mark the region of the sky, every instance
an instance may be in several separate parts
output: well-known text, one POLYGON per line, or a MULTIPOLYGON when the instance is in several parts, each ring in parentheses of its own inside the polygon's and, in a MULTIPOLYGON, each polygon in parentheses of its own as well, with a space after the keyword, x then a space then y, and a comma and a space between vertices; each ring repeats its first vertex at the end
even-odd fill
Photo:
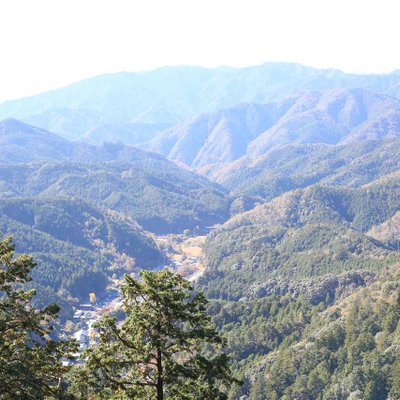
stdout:
POLYGON ((370 73, 386 73, 400 68, 400 54, 397 41, 400 37, 398 18, 400 7, 397 0, 211 0, 0 0, 0 101, 26 96, 63 86, 82 79, 105 73, 123 71, 140 71, 181 64, 211 67, 225 65, 240 67, 274 61, 296 62, 319 68, 337 68, 347 72, 370 73))

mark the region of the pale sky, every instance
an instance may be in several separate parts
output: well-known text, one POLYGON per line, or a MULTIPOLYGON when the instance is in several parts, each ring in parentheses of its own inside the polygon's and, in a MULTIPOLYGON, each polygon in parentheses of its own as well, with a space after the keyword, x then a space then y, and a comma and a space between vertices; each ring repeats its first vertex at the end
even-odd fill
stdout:
POLYGON ((349 72, 388 72, 400 68, 400 55, 398 41, 400 37, 400 1, 391 0, 206 0, 0 0, 0 101, 33 94, 55 88, 92 76, 108 72, 149 70, 168 65, 186 64, 205 66, 229 65, 239 67, 273 61, 289 61, 317 67, 336 68, 349 72))

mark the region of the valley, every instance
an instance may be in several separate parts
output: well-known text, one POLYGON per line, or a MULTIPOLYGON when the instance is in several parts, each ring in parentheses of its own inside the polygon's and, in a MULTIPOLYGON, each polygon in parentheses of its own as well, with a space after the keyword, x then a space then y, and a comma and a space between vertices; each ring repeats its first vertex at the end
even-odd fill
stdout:
MULTIPOLYGON (((61 334, 68 338, 74 338, 79 344, 80 353, 96 342, 97 333, 94 326, 105 314, 118 314, 122 309, 122 301, 120 295, 120 290, 122 279, 115 278, 111 278, 107 286, 99 293, 93 292, 87 294, 84 299, 85 301, 73 307, 73 314, 72 318, 64 323, 64 328, 61 334)), ((201 260, 202 254, 202 247, 204 246, 205 236, 193 236, 168 234, 170 235, 158 236, 152 235, 162 252, 166 263, 165 267, 177 272, 184 277, 190 282, 195 283, 204 272, 204 267, 201 260)), ((138 267, 136 272, 131 272, 130 275, 137 278, 140 267, 138 267)), ((71 365, 72 361, 65 361, 65 365, 71 365)))
MULTIPOLYGON (((245 68, 170 67, 141 74, 122 73, 96 77, 62 89, 0 104, 0 189, 0 231, 3 239, 12 235, 17 256, 26 253, 35 259, 28 278, 20 278, 32 306, 45 311, 55 302, 59 307, 57 327, 52 334, 56 339, 76 338, 80 354, 94 354, 102 345, 111 361, 119 339, 114 335, 127 321, 119 291, 128 281, 132 295, 142 289, 157 302, 156 312, 164 306, 157 295, 183 295, 173 305, 196 300, 189 322, 200 316, 207 332, 222 336, 213 345, 219 344, 236 380, 223 389, 226 400, 375 400, 396 399, 400 357, 400 105, 400 74, 356 75, 280 62, 245 68), (94 330, 95 323, 106 324, 94 330)), ((124 331, 131 340, 121 358, 132 360, 130 350, 146 345, 143 334, 155 318, 141 320, 138 330, 124 331)), ((103 393, 96 385, 120 367, 115 359, 110 370, 96 371, 94 400, 115 398, 109 386, 103 393)), ((144 371, 153 372, 150 359, 136 360, 144 371)), ((213 352, 203 342, 194 353, 203 356, 213 352)), ((129 306, 146 306, 144 298, 133 297, 129 306)), ((85 355, 78 363, 72 362, 84 378, 85 355)), ((183 334, 188 325, 178 323, 172 330, 183 334)), ((134 313, 128 323, 139 323, 134 313)))

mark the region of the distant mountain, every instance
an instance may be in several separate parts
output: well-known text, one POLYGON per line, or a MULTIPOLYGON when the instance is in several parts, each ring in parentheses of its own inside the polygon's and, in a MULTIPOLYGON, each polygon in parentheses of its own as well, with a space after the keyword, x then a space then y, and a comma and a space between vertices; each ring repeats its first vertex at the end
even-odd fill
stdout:
POLYGON ((269 200, 283 193, 293 189, 306 187, 316 183, 320 183, 327 186, 359 187, 380 177, 400 170, 400 138, 381 141, 364 141, 343 145, 328 145, 324 144, 302 145, 289 145, 270 150, 263 156, 252 158, 246 156, 232 163, 213 171, 211 178, 230 189, 233 197, 248 196, 258 198, 258 201, 269 200))
POLYGON ((257 104, 243 104, 227 109, 213 113, 207 113, 173 127, 159 134, 147 143, 141 144, 142 148, 159 153, 170 159, 178 161, 200 170, 207 166, 209 170, 214 165, 219 165, 233 161, 246 154, 248 145, 262 133, 272 126, 286 113, 293 103, 293 99, 280 103, 274 103, 265 105, 257 104))
POLYGON ((285 144, 326 143, 330 144, 349 143, 362 140, 373 139, 381 139, 400 136, 400 100, 392 97, 374 93, 363 89, 357 89, 345 90, 340 90, 318 93, 314 92, 306 94, 297 98, 293 105, 277 123, 260 135, 249 145, 248 154, 254 156, 261 155, 270 149, 285 144))
POLYGON ((74 154, 74 145, 70 142, 60 137, 45 130, 26 124, 14 119, 7 119, 0 121, 0 141, 1 149, 0 162, 5 163, 20 163, 29 162, 40 159, 49 159, 58 160, 63 159, 68 155, 74 154))
POLYGON ((11 118, 0 121, 0 144, 2 150, 0 156, 0 163, 10 164, 13 163, 25 163, 48 160, 55 161, 71 161, 87 163, 93 163, 115 161, 130 161, 135 163, 146 162, 146 159, 153 159, 154 164, 161 162, 162 158, 155 154, 150 154, 138 149, 138 148, 120 143, 104 143, 101 145, 92 145, 79 142, 73 142, 47 131, 11 118))
POLYGON ((266 104, 244 104, 213 113, 204 114, 167 130, 140 147, 157 152, 170 159, 182 162, 206 174, 213 175, 216 168, 245 156, 252 157, 262 156, 270 150, 283 145, 322 143, 329 144, 351 143, 372 139, 379 140, 400 136, 400 100, 389 96, 378 94, 362 89, 341 89, 332 91, 312 92, 289 98, 282 102, 266 104))
MULTIPOLYGON (((124 72, 104 75, 85 80, 57 90, 17 100, 9 101, 0 105, 0 118, 11 117, 21 119, 73 139, 84 136, 90 131, 104 125, 127 123, 175 124, 203 112, 212 112, 246 102, 265 103, 282 100, 286 97, 308 91, 318 91, 330 89, 362 87, 377 92, 396 96, 400 96, 400 73, 373 75, 363 75, 347 74, 333 69, 321 70, 290 63, 268 63, 261 65, 238 69, 226 67, 210 69, 198 67, 182 66, 161 68, 153 71, 138 73, 124 72)), ((115 130, 111 130, 107 140, 120 140, 115 130)), ((136 143, 137 139, 132 139, 128 143, 136 143)))
POLYGON ((67 196, 81 198, 114 210, 125 212, 147 229, 156 232, 181 232, 185 229, 198 226, 203 229, 207 226, 224 221, 228 215, 230 201, 225 190, 221 186, 180 167, 157 154, 146 152, 135 147, 118 143, 105 143, 101 145, 93 145, 69 141, 51 133, 13 119, 0 121, 0 142, 2 146, 0 163, 0 198, 10 198, 24 196, 67 196))
POLYGON ((162 124, 142 123, 120 123, 99 125, 85 132, 84 136, 80 136, 80 140, 87 143, 97 144, 105 142, 120 142, 128 144, 135 145, 151 140, 154 136, 168 128, 168 124, 162 124))

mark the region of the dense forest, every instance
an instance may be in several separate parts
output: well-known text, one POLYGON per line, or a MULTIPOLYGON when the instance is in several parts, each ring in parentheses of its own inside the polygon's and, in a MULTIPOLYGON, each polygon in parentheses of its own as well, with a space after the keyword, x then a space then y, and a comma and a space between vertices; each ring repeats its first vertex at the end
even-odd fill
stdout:
POLYGON ((159 266, 164 262, 164 258, 153 239, 136 223, 129 218, 116 212, 99 209, 80 200, 68 199, 25 199, 0 200, 0 223, 2 235, 12 235, 18 246, 18 252, 26 252, 32 254, 39 266, 31 273, 37 290, 35 301, 40 306, 56 300, 63 305, 62 311, 71 317, 71 305, 80 300, 87 300, 90 292, 102 292, 108 284, 107 277, 116 274, 121 275, 126 272, 141 268, 153 268, 159 266))
POLYGON ((0 105, 0 144, 0 331, 7 340, 0 339, 0 399, 32 399, 97 400, 126 399, 333 400, 400 399, 400 269, 400 124, 399 75, 366 76, 314 69, 290 64, 275 64, 241 69, 168 68, 140 75, 125 73, 94 78, 63 89, 0 105), (22 387, 11 384, 14 348, 18 356, 15 364, 22 387), (148 88, 138 100, 136 88, 148 88))
POLYGON ((237 303, 216 302, 209 310, 228 339, 228 350, 243 374, 244 385, 232 387, 231 398, 238 398, 246 392, 250 399, 369 399, 400 399, 399 384, 399 336, 400 322, 399 299, 399 267, 393 269, 386 269, 375 277, 369 285, 342 292, 338 291, 336 299, 331 296, 313 305, 306 296, 269 296, 253 302, 246 301, 237 303))

